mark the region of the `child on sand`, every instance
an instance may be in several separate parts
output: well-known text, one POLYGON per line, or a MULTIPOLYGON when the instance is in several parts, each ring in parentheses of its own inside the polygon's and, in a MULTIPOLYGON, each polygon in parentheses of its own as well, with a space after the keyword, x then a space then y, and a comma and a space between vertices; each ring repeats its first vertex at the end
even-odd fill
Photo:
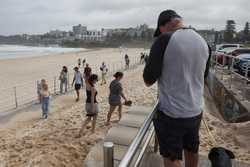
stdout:
POLYGON ((37 91, 38 99, 39 103, 43 102, 40 100, 42 100, 41 93, 43 86, 46 82, 45 79, 41 79, 40 83, 38 80, 37 83, 37 91))
POLYGON ((42 109, 42 116, 45 120, 46 118, 47 120, 49 109, 50 93, 48 88, 48 84, 46 82, 45 85, 44 83, 41 91, 41 95, 42 109))
POLYGON ((86 83, 86 101, 85 108, 87 115, 86 113, 87 118, 82 125, 78 138, 79 136, 80 138, 86 126, 91 120, 92 118, 92 133, 96 132, 95 131, 95 129, 96 121, 99 110, 97 99, 97 91, 95 87, 96 84, 98 80, 98 76, 96 74, 92 74, 88 79, 86 83))

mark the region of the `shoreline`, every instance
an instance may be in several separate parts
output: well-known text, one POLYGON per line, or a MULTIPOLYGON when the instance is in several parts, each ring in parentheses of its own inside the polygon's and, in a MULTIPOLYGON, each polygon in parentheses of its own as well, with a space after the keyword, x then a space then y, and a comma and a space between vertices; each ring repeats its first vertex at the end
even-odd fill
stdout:
POLYGON ((70 54, 79 54, 77 53, 81 54, 82 53, 94 51, 95 50, 91 50, 87 49, 89 50, 85 49, 87 50, 77 51, 65 52, 59 53, 43 54, 34 56, 34 55, 29 56, 25 57, 6 58, 2 59, 0 57, 0 62, 3 61, 17 60, 20 59, 18 60, 32 59, 44 57, 59 56, 70 54))
MULTIPOLYGON (((27 51, 23 51, 26 53, 22 53, 22 50, 20 51, 17 50, 15 55, 9 55, 5 57, 5 56, 2 57, 0 56, 0 61, 9 60, 33 58, 39 57, 52 56, 57 56, 65 54, 81 53, 89 50, 93 50, 94 49, 80 48, 72 48, 54 47, 40 47, 44 49, 43 53, 36 52, 35 49, 40 48, 38 47, 34 47, 33 52, 28 50, 27 51), (72 51, 55 51, 57 49, 72 49, 72 51), (46 49, 54 49, 54 51, 49 51, 47 50, 46 52, 46 49), (19 54, 17 53, 20 52, 19 54), (76 50, 73 50, 74 49, 76 50)), ((24 47, 26 46, 16 45, 3 45, 9 47, 10 46, 17 47, 22 46, 20 47, 24 47)), ((0 52, 0 55, 4 53, 2 53, 0 52)), ((14 47, 13 49, 15 49, 14 47)))

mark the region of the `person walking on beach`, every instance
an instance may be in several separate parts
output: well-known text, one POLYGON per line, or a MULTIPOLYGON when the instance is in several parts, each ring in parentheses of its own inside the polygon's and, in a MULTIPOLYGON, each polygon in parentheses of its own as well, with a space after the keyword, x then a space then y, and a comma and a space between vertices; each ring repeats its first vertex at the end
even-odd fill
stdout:
POLYGON ((154 35, 156 38, 151 48, 150 54, 143 74, 144 81, 147 86, 151 86, 158 80, 159 96, 159 103, 157 107, 157 111, 153 121, 160 148, 160 153, 163 157, 165 167, 181 167, 182 153, 184 149, 185 165, 187 167, 197 167, 198 163, 199 137, 199 130, 202 117, 203 103, 204 76, 206 77, 208 73, 210 49, 204 39, 197 33, 194 30, 184 27, 182 18, 173 10, 166 10, 159 15, 157 28, 154 35))
POLYGON ((81 66, 81 58, 79 58, 78 61, 78 68, 82 67, 81 66))
POLYGON ((80 101, 79 100, 80 92, 80 90, 83 85, 83 79, 78 67, 76 67, 74 68, 75 72, 72 84, 72 88, 74 83, 75 83, 74 87, 75 85, 75 90, 77 95, 76 102, 80 101))
POLYGON ((48 88, 48 84, 46 83, 45 82, 42 86, 41 94, 42 110, 42 117, 45 119, 49 118, 48 117, 49 108, 50 98, 50 93, 48 88))
POLYGON ((99 108, 97 100, 97 94, 98 94, 96 89, 95 86, 98 81, 98 76, 95 74, 91 74, 86 83, 86 102, 85 106, 86 114, 87 118, 86 119, 83 123, 81 129, 79 133, 79 136, 80 138, 83 133, 87 124, 92 120, 92 128, 91 130, 93 134, 95 131, 96 121, 99 110, 99 108))
POLYGON ((46 80, 45 79, 41 79, 40 83, 38 80, 37 83, 37 90, 38 100, 40 104, 42 101, 42 97, 41 93, 43 88, 43 86, 46 82, 46 80))
POLYGON ((145 53, 144 60, 145 64, 147 64, 149 56, 146 54, 145 53))
POLYGON ((144 60, 145 54, 142 52, 141 51, 140 62, 142 65, 144 62, 144 60))
POLYGON ((82 65, 84 69, 85 67, 86 59, 84 58, 82 62, 82 65))
POLYGON ((63 66, 62 70, 59 77, 60 83, 60 92, 62 95, 63 91, 63 86, 64 88, 64 92, 66 93, 67 92, 68 82, 68 70, 66 66, 63 66))
POLYGON ((88 81, 88 79, 90 76, 92 72, 92 70, 89 66, 89 64, 86 64, 86 67, 84 69, 84 77, 85 81, 88 81))
POLYGON ((102 77, 101 85, 106 84, 106 77, 108 70, 107 66, 106 66, 105 62, 103 62, 100 68, 102 77))
POLYGON ((130 60, 128 55, 126 53, 125 55, 125 69, 129 69, 130 60))
POLYGON ((117 107, 118 107, 119 120, 121 119, 122 115, 122 103, 121 99, 122 97, 125 101, 125 103, 127 102, 127 98, 125 96, 123 92, 122 84, 120 82, 122 79, 124 74, 121 72, 117 72, 114 74, 114 78, 116 78, 111 82, 109 87, 110 91, 109 98, 110 109, 107 116, 107 120, 106 125, 109 125, 112 114, 117 107))

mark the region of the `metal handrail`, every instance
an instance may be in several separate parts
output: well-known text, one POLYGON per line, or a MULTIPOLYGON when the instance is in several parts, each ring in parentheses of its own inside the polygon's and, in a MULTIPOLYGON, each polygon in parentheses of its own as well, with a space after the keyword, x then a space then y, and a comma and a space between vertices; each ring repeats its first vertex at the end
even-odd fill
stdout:
POLYGON ((138 149, 151 124, 154 116, 156 112, 158 103, 158 99, 155 104, 153 110, 147 117, 139 131, 136 136, 132 142, 125 155, 121 161, 119 165, 119 167, 128 167, 132 161, 133 157, 135 156, 136 152, 138 149))
POLYGON ((144 156, 146 150, 152 138, 154 133, 154 129, 152 128, 149 132, 149 133, 143 147, 142 148, 136 161, 134 167, 138 167, 140 164, 144 156))
MULTIPOLYGON (((218 62, 217 56, 216 55, 212 55, 216 58, 210 60, 212 61, 211 62, 216 64, 214 65, 221 67, 222 69, 225 65, 225 58, 228 57, 226 58, 231 58, 232 60, 243 60, 249 63, 250 63, 250 60, 246 60, 241 58, 237 58, 237 57, 226 54, 224 54, 222 58, 223 58, 223 60, 222 64, 218 62)), ((232 72, 232 73, 237 75, 241 78, 247 81, 250 81, 248 77, 246 75, 244 76, 239 74, 235 72, 233 67, 232 65, 235 63, 232 63, 230 68, 230 69, 227 70, 231 72, 232 72)), ((245 73, 248 73, 250 69, 247 68, 245 71, 245 73)), ((236 61, 232 61, 234 62, 236 61)), ((225 70, 224 68, 223 70, 225 70)))
MULTIPOLYGON (((239 94, 242 96, 242 100, 248 100, 247 93, 247 89, 249 89, 249 85, 250 79, 248 76, 250 71, 249 64, 250 64, 250 60, 245 60, 240 58, 225 54, 222 57, 222 62, 218 62, 218 56, 214 54, 211 60, 211 61, 213 64, 213 66, 212 66, 215 71, 216 74, 220 68, 220 70, 221 70, 219 74, 221 75, 220 80, 224 81, 225 72, 229 72, 229 76, 228 80, 229 84, 228 83, 229 89, 232 89, 233 82, 233 78, 237 77, 243 80, 242 87, 240 87, 246 90, 242 90, 242 94, 239 94), (235 60, 242 60, 246 61, 248 65, 247 66, 245 70, 244 68, 241 74, 240 74, 235 71, 236 69, 234 68, 235 62, 235 60), (227 63, 230 63, 226 65, 226 59, 227 58, 231 59, 231 61, 227 63), (223 68, 227 65, 228 67, 228 69, 223 68), (245 73, 245 75, 242 74, 245 73)), ((239 70, 238 68, 237 70, 239 70)))

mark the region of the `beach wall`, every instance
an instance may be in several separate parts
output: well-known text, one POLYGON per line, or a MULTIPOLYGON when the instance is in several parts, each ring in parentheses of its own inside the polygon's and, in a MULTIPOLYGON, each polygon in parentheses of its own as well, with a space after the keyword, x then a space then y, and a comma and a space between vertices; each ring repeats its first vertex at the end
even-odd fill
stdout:
POLYGON ((250 108, 243 104, 242 98, 241 100, 240 97, 236 96, 236 93, 232 90, 226 87, 223 83, 223 82, 218 79, 213 71, 210 71, 209 75, 207 79, 207 85, 212 96, 218 108, 220 113, 224 119, 228 122, 242 122, 249 121, 250 119, 250 111, 249 113, 250 108))

